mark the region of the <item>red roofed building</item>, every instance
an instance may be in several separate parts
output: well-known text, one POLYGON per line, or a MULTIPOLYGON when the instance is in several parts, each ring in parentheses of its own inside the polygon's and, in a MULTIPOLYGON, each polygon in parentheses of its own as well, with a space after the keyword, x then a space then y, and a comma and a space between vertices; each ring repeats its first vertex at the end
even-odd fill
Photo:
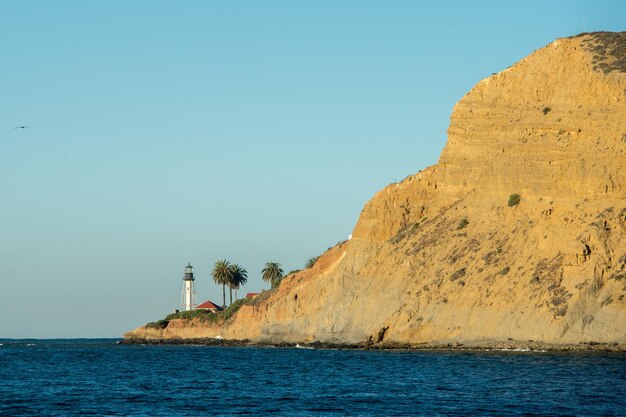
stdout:
POLYGON ((261 293, 254 293, 250 292, 252 293, 247 293, 246 296, 247 299, 251 299, 255 297, 261 293))
POLYGON ((196 305, 196 309, 200 309, 207 310, 214 312, 221 311, 222 307, 208 300, 203 303, 197 306, 196 305))

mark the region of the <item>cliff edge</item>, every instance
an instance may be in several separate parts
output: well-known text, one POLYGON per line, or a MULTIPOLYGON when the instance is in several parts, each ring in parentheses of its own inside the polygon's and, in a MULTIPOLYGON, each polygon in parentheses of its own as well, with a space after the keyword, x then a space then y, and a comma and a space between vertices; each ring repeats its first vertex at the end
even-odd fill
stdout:
MULTIPOLYGON (((219 329, 208 325, 206 335, 266 342, 306 342, 400 344, 486 343, 495 341, 530 340, 553 344, 600 343, 626 344, 626 33, 600 32, 559 39, 503 71, 481 81, 455 105, 448 130, 448 141, 437 164, 380 191, 365 205, 350 240, 329 249, 312 268, 289 276, 259 303, 244 306, 219 329)), ((142 337, 142 328, 126 334, 127 338, 142 337)), ((204 337, 197 323, 192 334, 204 337)), ((153 337, 166 337, 165 330, 153 337)))

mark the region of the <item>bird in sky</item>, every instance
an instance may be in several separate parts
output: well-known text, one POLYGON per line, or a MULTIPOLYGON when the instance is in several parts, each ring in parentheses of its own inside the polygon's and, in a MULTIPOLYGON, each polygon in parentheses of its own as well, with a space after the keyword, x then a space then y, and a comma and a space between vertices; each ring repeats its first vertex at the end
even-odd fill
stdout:
POLYGON ((15 127, 15 129, 20 129, 29 128, 29 126, 23 125, 15 127))

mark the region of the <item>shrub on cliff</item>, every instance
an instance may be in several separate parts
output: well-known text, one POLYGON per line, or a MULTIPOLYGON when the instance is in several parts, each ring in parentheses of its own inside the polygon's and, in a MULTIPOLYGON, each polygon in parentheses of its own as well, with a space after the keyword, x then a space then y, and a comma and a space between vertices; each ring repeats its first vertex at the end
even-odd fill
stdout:
POLYGON ((227 320, 231 317, 244 305, 248 304, 250 300, 250 299, 246 298, 242 298, 237 300, 224 310, 224 311, 216 313, 217 316, 222 316, 220 317, 224 319, 222 320, 227 320))
POLYGON ((392 243, 396 244, 407 237, 415 233, 419 228, 420 225, 418 221, 417 223, 408 223, 401 227, 398 231, 395 236, 392 237, 389 241, 392 243))
POLYGON ((208 310, 198 309, 187 311, 181 311, 167 315, 165 319, 146 324, 147 327, 162 329, 168 326, 169 321, 177 319, 190 320, 197 318, 203 321, 215 323, 216 322, 224 321, 231 317, 244 305, 248 304, 252 300, 245 298, 237 300, 224 310, 222 311, 218 311, 214 313, 208 310))
POLYGON ((150 328, 159 329, 163 329, 167 327, 169 323, 169 321, 167 320, 158 320, 157 322, 153 322, 147 323, 145 327, 150 328))
POLYGON ((518 205, 521 199, 521 196, 518 194, 511 194, 508 201, 508 206, 511 207, 518 205))
POLYGON ((452 273, 449 280, 453 282, 462 277, 466 274, 466 269, 464 268, 462 268, 452 273))
POLYGON ((197 310, 182 311, 170 314, 166 316, 165 320, 181 319, 185 319, 190 320, 194 318, 198 317, 206 319, 208 315, 214 315, 210 311, 201 309, 195 309, 197 310))

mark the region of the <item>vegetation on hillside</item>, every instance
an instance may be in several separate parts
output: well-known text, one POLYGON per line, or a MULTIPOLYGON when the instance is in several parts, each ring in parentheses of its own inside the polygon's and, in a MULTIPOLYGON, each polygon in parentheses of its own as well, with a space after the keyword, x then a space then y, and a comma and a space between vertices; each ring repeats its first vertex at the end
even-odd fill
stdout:
POLYGON ((511 207, 518 205, 521 200, 521 196, 518 194, 511 194, 508 201, 508 206, 511 207))
POLYGON ((585 33, 578 36, 589 35, 586 39, 582 41, 583 47, 589 52, 593 54, 592 64, 594 71, 600 71, 607 74, 613 71, 624 73, 626 72, 626 32, 597 32, 589 34, 585 33))
POLYGON ((145 325, 149 328, 162 329, 166 328, 171 320, 180 319, 188 320, 197 319, 207 322, 214 323, 222 323, 230 318, 244 305, 248 304, 252 301, 246 298, 242 298, 235 301, 224 310, 215 312, 199 309, 187 311, 182 311, 169 314, 163 319, 156 322, 150 322, 145 325))

